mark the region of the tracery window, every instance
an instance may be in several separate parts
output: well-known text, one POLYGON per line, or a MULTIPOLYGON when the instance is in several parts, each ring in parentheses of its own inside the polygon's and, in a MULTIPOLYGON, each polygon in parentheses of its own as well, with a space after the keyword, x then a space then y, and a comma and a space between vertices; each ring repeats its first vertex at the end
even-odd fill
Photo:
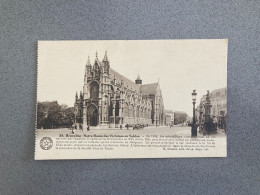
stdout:
POLYGON ((97 82, 92 82, 90 85, 90 98, 96 99, 97 97, 98 99, 99 93, 99 86, 97 82))

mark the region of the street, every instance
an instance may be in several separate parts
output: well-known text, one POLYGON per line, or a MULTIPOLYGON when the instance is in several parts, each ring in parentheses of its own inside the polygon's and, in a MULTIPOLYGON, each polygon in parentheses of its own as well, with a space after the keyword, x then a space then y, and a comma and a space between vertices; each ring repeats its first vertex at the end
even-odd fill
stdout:
MULTIPOLYGON (((140 135, 155 134, 182 136, 191 136, 191 127, 187 126, 176 126, 169 128, 171 127, 165 126, 156 127, 152 126, 154 127, 146 127, 143 129, 139 129, 135 130, 131 129, 127 130, 126 129, 120 130, 119 128, 117 129, 106 129, 90 128, 90 131, 75 130, 74 134, 85 134, 90 133, 88 134, 99 133, 109 133, 116 134, 131 133, 135 133, 140 135)), ((37 132, 48 132, 49 136, 53 135, 52 134, 52 131, 55 135, 57 132, 68 133, 72 133, 72 130, 70 130, 66 128, 62 129, 37 129, 37 132)), ((218 132, 217 136, 225 136, 225 134, 219 133, 218 132)), ((203 135, 199 133, 198 133, 197 137, 203 137, 203 135)))

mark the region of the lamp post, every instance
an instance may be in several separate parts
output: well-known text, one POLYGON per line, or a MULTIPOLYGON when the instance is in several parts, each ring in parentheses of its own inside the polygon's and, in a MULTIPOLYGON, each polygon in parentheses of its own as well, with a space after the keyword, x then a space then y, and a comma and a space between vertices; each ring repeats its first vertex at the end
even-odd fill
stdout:
POLYGON ((202 132, 202 120, 203 108, 202 101, 200 104, 200 112, 199 125, 199 132, 202 132))
POLYGON ((193 122, 192 126, 191 135, 193 137, 197 137, 196 123, 195 118, 195 111, 196 97, 197 95, 196 90, 193 90, 192 95, 191 93, 192 97, 192 99, 193 103, 192 101, 193 105, 193 122))

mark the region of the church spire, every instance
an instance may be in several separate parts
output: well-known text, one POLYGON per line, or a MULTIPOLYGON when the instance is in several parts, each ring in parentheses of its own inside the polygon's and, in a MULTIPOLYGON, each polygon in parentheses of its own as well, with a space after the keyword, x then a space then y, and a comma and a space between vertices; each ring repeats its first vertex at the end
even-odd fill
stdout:
POLYGON ((98 58, 98 52, 96 50, 96 56, 95 61, 93 66, 95 67, 100 65, 100 62, 98 58))
POLYGON ((88 78, 91 74, 92 68, 92 66, 90 62, 90 58, 88 55, 88 59, 85 67, 85 72, 84 81, 88 80, 87 79, 87 76, 88 78))
POLYGON ((109 63, 107 55, 107 51, 105 51, 104 59, 103 59, 102 63, 104 67, 104 73, 105 73, 109 74, 110 70, 110 63, 109 63))
POLYGON ((78 97, 78 93, 76 91, 75 99, 75 103, 77 103, 78 97))
POLYGON ((107 52, 107 51, 106 49, 104 57, 103 62, 106 61, 108 61, 107 52))
POLYGON ((93 67, 94 68, 98 68, 99 64, 100 66, 100 61, 98 59, 98 52, 96 50, 96 56, 95 61, 93 67))
POLYGON ((138 76, 136 80, 141 80, 140 77, 139 73, 138 72, 138 76))
POLYGON ((139 72, 136 80, 135 79, 135 84, 142 84, 142 81, 140 77, 139 72))
POLYGON ((91 66, 90 59, 89 55, 88 58, 86 66, 91 66))
POLYGON ((81 89, 80 94, 80 100, 84 99, 83 98, 83 94, 81 89))

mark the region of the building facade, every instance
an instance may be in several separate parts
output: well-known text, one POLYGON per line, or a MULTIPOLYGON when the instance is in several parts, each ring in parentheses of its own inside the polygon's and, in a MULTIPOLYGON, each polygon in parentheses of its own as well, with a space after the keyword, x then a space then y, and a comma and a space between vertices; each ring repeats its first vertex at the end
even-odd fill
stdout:
MULTIPOLYGON (((213 91, 209 93, 211 107, 210 112, 210 116, 215 124, 216 122, 218 126, 218 128, 225 129, 226 122, 227 106, 227 92, 226 88, 221 88, 219 89, 213 90, 213 91)), ((198 122, 201 121, 203 123, 205 111, 205 107, 204 106, 206 102, 206 95, 203 95, 203 96, 200 101, 200 104, 197 106, 196 111, 196 119, 198 122)))
POLYGON ((174 125, 174 112, 171 110, 164 110, 165 121, 165 125, 167 126, 174 125))
POLYGON ((135 83, 112 69, 106 52, 102 62, 98 60, 98 56, 96 53, 96 58, 92 66, 89 57, 85 68, 85 72, 83 90, 79 95, 76 93, 74 108, 75 119, 74 123, 80 128, 86 129, 89 126, 94 126, 116 128, 122 126, 139 124, 150 125, 164 125, 164 105, 159 83, 156 83, 143 85, 139 74, 135 81, 135 83))

